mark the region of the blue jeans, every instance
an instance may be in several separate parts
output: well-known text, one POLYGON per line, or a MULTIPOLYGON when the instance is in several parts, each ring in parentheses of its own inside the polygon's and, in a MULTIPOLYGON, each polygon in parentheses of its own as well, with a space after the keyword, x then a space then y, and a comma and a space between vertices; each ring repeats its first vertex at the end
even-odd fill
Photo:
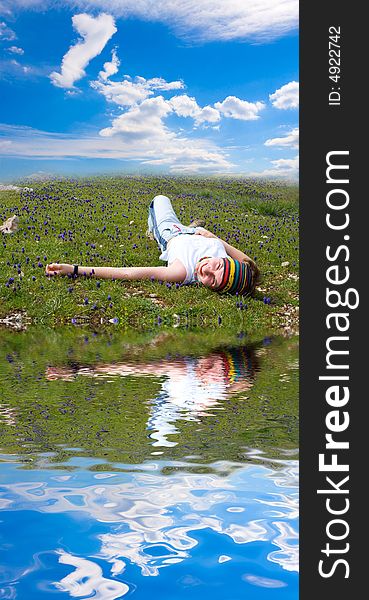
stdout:
MULTIPOLYGON (((175 213, 169 198, 163 195, 157 195, 152 201, 149 208, 148 226, 149 230, 153 235, 163 254, 166 251, 168 242, 174 237, 181 234, 192 234, 196 233, 196 228, 183 225, 179 220, 175 213)), ((166 260, 165 256, 161 259, 166 260)))

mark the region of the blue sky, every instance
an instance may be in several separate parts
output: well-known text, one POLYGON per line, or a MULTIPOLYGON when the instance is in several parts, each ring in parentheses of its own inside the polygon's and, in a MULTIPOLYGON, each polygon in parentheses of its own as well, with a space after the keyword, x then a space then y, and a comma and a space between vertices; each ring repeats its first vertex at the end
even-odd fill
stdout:
POLYGON ((168 0, 0 0, 0 182, 37 174, 143 173, 204 174, 233 174, 296 178, 298 170, 298 5, 296 0, 190 0, 175 2, 168 0))

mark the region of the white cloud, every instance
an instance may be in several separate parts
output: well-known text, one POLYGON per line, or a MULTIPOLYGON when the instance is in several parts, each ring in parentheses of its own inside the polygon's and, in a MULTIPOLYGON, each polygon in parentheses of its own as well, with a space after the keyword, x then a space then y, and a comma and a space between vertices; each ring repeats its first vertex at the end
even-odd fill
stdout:
POLYGON ((200 0, 186 0, 178 3, 171 0, 116 0, 76 0, 80 6, 93 6, 106 10, 117 16, 122 17, 132 16, 147 20, 163 22, 173 29, 178 36, 198 41, 245 39, 267 41, 286 34, 298 28, 298 0, 200 0))
POLYGON ((111 76, 117 73, 119 69, 120 63, 120 62, 115 49, 113 49, 112 52, 112 58, 110 62, 105 62, 103 66, 103 70, 99 72, 99 78, 105 81, 111 76))
POLYGON ((196 127, 205 123, 217 123, 221 118, 218 110, 210 106, 206 106, 202 108, 198 105, 196 99, 185 94, 172 97, 168 102, 176 114, 181 117, 193 117, 196 127))
POLYGON ((289 147, 294 148, 298 148, 299 144, 299 128, 295 128, 287 133, 283 136, 284 137, 267 139, 264 144, 266 146, 289 147))
POLYGON ((231 118, 243 120, 256 120, 260 118, 259 112, 265 108, 265 104, 258 101, 254 103, 242 100, 234 96, 229 96, 222 102, 215 102, 214 107, 225 116, 231 118))
POLYGON ((124 80, 120 82, 110 82, 95 81, 91 82, 91 86, 100 93, 103 94, 107 101, 114 103, 121 107, 130 107, 144 100, 154 93, 140 83, 135 83, 128 80, 124 80))
POLYGON ((297 154, 294 158, 290 159, 280 159, 271 161, 272 168, 257 172, 249 173, 249 176, 255 177, 268 178, 281 178, 291 180, 298 180, 299 158, 297 154))
POLYGON ((156 166, 168 166, 170 171, 193 172, 209 170, 218 172, 222 170, 227 171, 232 166, 228 161, 224 152, 219 148, 209 142, 200 139, 192 140, 180 136, 165 125, 163 119, 174 111, 170 101, 166 101, 161 95, 154 98, 148 98, 113 120, 111 127, 101 130, 100 135, 104 137, 120 139, 123 144, 134 144, 135 152, 140 153, 142 164, 156 166))
POLYGON ((7 51, 13 54, 22 55, 24 54, 24 50, 21 48, 16 46, 12 46, 8 48, 7 47, 7 51))
POLYGON ((201 108, 200 112, 196 115, 195 120, 195 125, 200 125, 206 123, 216 123, 220 121, 221 117, 219 111, 212 107, 208 105, 202 108, 201 108))
POLYGON ((10 41, 14 40, 17 37, 15 33, 12 29, 7 26, 5 22, 0 22, 0 39, 4 40, 5 41, 10 41))
POLYGON ((72 21, 74 29, 82 36, 82 40, 78 41, 76 45, 72 46, 62 59, 61 73, 55 72, 51 73, 50 78, 53 84, 58 87, 67 88, 72 88, 77 80, 81 79, 85 74, 84 69, 93 58, 100 54, 108 41, 117 30, 115 26, 114 20, 111 15, 103 13, 96 17, 84 13, 73 16, 72 21))
POLYGON ((117 133, 136 137, 154 139, 158 137, 166 136, 169 132, 163 123, 162 118, 168 115, 172 109, 162 96, 147 99, 137 106, 135 106, 123 114, 113 120, 111 127, 102 129, 99 134, 104 137, 110 137, 116 135, 117 133))
POLYGON ((215 125, 221 120, 221 114, 235 119, 248 120, 255 120, 259 118, 259 113, 266 105, 262 102, 251 103, 233 96, 228 96, 223 102, 219 102, 212 106, 200 107, 195 98, 184 94, 174 96, 167 101, 161 96, 155 96, 155 92, 162 92, 185 88, 183 81, 178 80, 170 82, 158 77, 149 79, 139 76, 132 79, 129 75, 125 75, 122 81, 111 81, 109 78, 111 74, 116 74, 119 66, 119 60, 114 50, 112 56, 112 61, 104 64, 104 70, 99 72, 99 79, 91 82, 91 86, 105 97, 107 101, 115 104, 124 109, 131 109, 113 119, 111 126, 101 130, 100 135, 107 137, 120 133, 128 133, 132 134, 134 129, 136 136, 146 135, 148 127, 153 133, 160 125, 161 131, 164 126, 161 119, 173 113, 180 117, 191 117, 194 121, 194 128, 199 127, 219 129, 219 125, 215 125), (155 123, 149 123, 150 118, 155 119, 155 123), (145 102, 150 98, 151 102, 145 102))
POLYGON ((43 2, 40 0, 0 0, 0 10, 5 14, 11 15, 14 9, 18 8, 25 9, 39 8, 39 7, 47 4, 47 0, 43 2))
POLYGON ((121 107, 130 107, 141 102, 154 94, 154 90, 166 91, 176 89, 180 89, 184 87, 183 81, 178 81, 168 82, 161 78, 146 79, 137 75, 133 81, 129 76, 125 76, 126 78, 120 82, 108 81, 108 77, 95 81, 91 82, 91 86, 100 93, 104 95, 107 101, 114 103, 121 107))
MULTIPOLYGON (((90 10, 97 9, 107 11, 117 17, 134 17, 145 20, 164 23, 172 29, 178 36, 188 39, 204 42, 214 40, 218 41, 235 40, 269 41, 297 30, 298 26, 298 0, 200 0, 184 0, 180 1, 162 0, 63 0, 63 5, 68 4, 73 10, 77 6, 84 10, 90 10)), ((55 6, 55 0, 4 0, 3 4, 13 11, 17 7, 25 8, 55 6)))
MULTIPOLYGON (((171 82, 168 82, 162 78, 151 78, 153 79, 146 80, 146 84, 152 89, 163 91, 169 91, 178 89, 182 89, 184 86, 184 82, 179 80, 171 82)), ((145 79, 141 77, 136 78, 145 82, 145 79)))
POLYGON ((24 76, 44 74, 43 69, 21 64, 15 59, 6 60, 0 61, 0 74, 2 73, 9 74, 13 77, 19 78, 19 77, 23 78, 24 76))
POLYGON ((195 99, 185 94, 181 95, 175 96, 170 99, 168 103, 172 108, 177 115, 181 117, 195 117, 200 110, 200 108, 195 99))
POLYGON ((11 145, 11 141, 7 140, 0 140, 0 153, 2 149, 3 150, 8 150, 11 145))
POLYGON ((278 89, 274 93, 269 96, 269 98, 273 106, 279 109, 283 109, 298 108, 299 104, 299 83, 295 81, 292 81, 278 89))
POLYGON ((299 159, 298 155, 291 159, 280 159, 272 161, 271 162, 275 167, 277 170, 294 169, 298 169, 299 159))
POLYGON ((110 81, 106 83, 99 81, 95 81, 91 83, 92 87, 104 95, 107 100, 116 104, 121 107, 129 107, 141 102, 154 94, 153 90, 158 89, 164 90, 169 89, 177 89, 183 86, 182 82, 173 82, 169 83, 162 79, 158 78, 147 80, 141 77, 136 77, 133 81, 126 79, 120 82, 114 82, 110 81))
POLYGON ((83 158, 114 159, 136 161, 140 164, 159 167, 164 166, 172 172, 194 172, 220 173, 230 171, 234 166, 228 159, 226 153, 212 142, 205 139, 189 139, 167 129, 162 120, 169 109, 164 98, 149 98, 138 107, 133 108, 122 116, 128 115, 124 120, 114 124, 115 130, 103 135, 89 134, 71 135, 46 132, 26 127, 0 126, 0 133, 7 144, 0 148, 0 153, 9 157, 24 157, 38 159, 60 159, 83 158))

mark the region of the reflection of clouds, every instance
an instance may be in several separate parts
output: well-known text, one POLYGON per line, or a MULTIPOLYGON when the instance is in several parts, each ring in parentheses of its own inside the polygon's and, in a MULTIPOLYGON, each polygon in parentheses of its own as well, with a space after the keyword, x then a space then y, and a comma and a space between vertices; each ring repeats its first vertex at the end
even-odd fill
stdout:
POLYGON ((102 569, 93 561, 71 555, 62 551, 61 550, 59 558, 60 563, 74 566, 75 570, 70 573, 59 582, 55 582, 55 586, 60 590, 64 592, 68 592, 71 597, 88 597, 93 594, 94 600, 115 600, 127 594, 129 588, 126 584, 119 581, 105 578, 102 574, 102 569))
POLYGON ((119 534, 104 534, 100 536, 102 546, 99 556, 112 563, 115 571, 115 562, 123 557, 140 567, 142 574, 154 576, 159 575, 159 569, 181 561, 190 556, 190 550, 197 546, 198 542, 194 535, 196 531, 207 529, 228 536, 237 544, 242 544, 259 541, 268 541, 268 529, 264 524, 251 520, 247 525, 225 524, 220 518, 197 515, 187 515, 186 520, 191 522, 182 527, 170 527, 169 524, 152 519, 142 527, 142 522, 133 524, 136 528, 134 533, 130 532, 119 534))
POLYGON ((232 486, 229 480, 220 478, 215 475, 193 475, 186 473, 179 473, 170 477, 147 474, 131 474, 125 477, 126 481, 116 484, 109 482, 108 486, 95 486, 77 487, 75 477, 69 480, 70 486, 65 485, 61 488, 49 485, 45 482, 16 483, 9 486, 11 493, 17 496, 15 508, 23 509, 30 501, 37 503, 37 510, 49 513, 58 513, 78 510, 87 513, 100 522, 120 522, 124 519, 130 526, 135 523, 135 528, 146 528, 142 521, 151 517, 159 523, 161 516, 169 514, 169 510, 172 505, 185 504, 190 506, 192 511, 207 511, 216 503, 235 500, 235 494, 228 490, 232 490, 232 486), (205 492, 198 496, 197 492, 205 492))
MULTIPOLYGON (((269 477, 273 480, 275 487, 289 488, 289 493, 276 493, 270 494, 270 499, 258 499, 257 501, 273 508, 270 516, 292 520, 298 519, 299 511, 299 506, 298 491, 292 492, 290 487, 296 487, 298 483, 298 462, 292 462, 287 468, 280 471, 273 471, 269 473, 269 477)), ((280 549, 272 552, 268 554, 268 560, 277 563, 286 570, 299 572, 299 559, 298 530, 293 528, 287 521, 272 521, 273 527, 278 531, 278 535, 273 537, 272 543, 280 549)))
POLYGON ((299 510, 299 505, 298 498, 297 494, 293 494, 289 495, 285 494, 271 494, 271 499, 258 499, 257 501, 266 505, 272 506, 274 510, 269 511, 269 515, 275 517, 282 517, 282 518, 287 516, 291 519, 298 518, 299 510))
MULTIPOLYGON (((228 538, 238 545, 260 542, 273 545, 277 548, 267 554, 267 559, 288 571, 298 571, 297 528, 296 524, 297 510, 296 490, 297 470, 295 461, 286 461, 279 471, 253 466, 240 468, 226 477, 220 477, 216 474, 197 474, 178 472, 164 477, 154 471, 143 473, 100 473, 92 475, 87 473, 51 477, 46 483, 29 482, 9 485, 6 497, 13 499, 10 508, 19 510, 32 509, 46 513, 86 512, 90 518, 107 524, 107 531, 98 536, 102 546, 96 557, 109 563, 112 576, 123 574, 128 563, 139 567, 143 575, 157 576, 162 569, 186 560, 198 544, 198 531, 207 530, 228 538)), ((72 574, 59 583, 69 590, 80 591, 85 579, 102 589, 110 583, 102 577, 99 567, 89 560, 85 563, 64 553, 61 560, 77 568, 72 574)), ((152 462, 151 468, 158 470, 158 465, 152 462)), ((111 594, 116 593, 113 585, 111 594)))
MULTIPOLYGON (((172 531, 172 535, 166 535, 160 531, 152 531, 146 535, 144 532, 140 532, 121 534, 105 534, 100 537, 102 545, 99 557, 103 558, 112 564, 112 572, 117 573, 123 572, 125 565, 122 557, 140 568, 143 576, 155 576, 159 574, 159 569, 180 562, 189 556, 188 552, 175 548, 183 541, 178 537, 179 531, 172 531), (174 543, 170 544, 169 540, 175 537, 174 543)), ((191 540, 191 547, 197 545, 195 541, 191 540)))
POLYGON ((268 554, 268 560, 277 563, 286 570, 299 572, 299 559, 298 536, 298 532, 288 523, 284 521, 280 522, 274 522, 273 524, 278 530, 280 534, 273 539, 273 544, 280 548, 280 550, 274 551, 268 554))
POLYGON ((259 587, 270 588, 276 588, 285 587, 286 583, 278 580, 252 575, 244 575, 243 578, 246 581, 251 584, 259 587))
POLYGON ((218 561, 220 564, 232 560, 232 558, 230 556, 226 555, 220 555, 218 559, 218 561))

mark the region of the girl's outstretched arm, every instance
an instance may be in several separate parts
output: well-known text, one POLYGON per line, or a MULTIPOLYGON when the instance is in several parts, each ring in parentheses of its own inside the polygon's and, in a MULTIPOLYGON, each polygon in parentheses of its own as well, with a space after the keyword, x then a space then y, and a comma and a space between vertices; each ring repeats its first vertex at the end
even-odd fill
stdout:
MULTIPOLYGON (((158 266, 140 267, 105 267, 83 266, 78 266, 78 275, 81 276, 83 275, 92 276, 103 279, 141 280, 153 279, 171 282, 183 282, 186 277, 186 271, 184 265, 178 260, 176 260, 167 267, 158 266)), ((52 263, 46 266, 46 275, 64 275, 73 274, 75 265, 67 264, 52 263)))

